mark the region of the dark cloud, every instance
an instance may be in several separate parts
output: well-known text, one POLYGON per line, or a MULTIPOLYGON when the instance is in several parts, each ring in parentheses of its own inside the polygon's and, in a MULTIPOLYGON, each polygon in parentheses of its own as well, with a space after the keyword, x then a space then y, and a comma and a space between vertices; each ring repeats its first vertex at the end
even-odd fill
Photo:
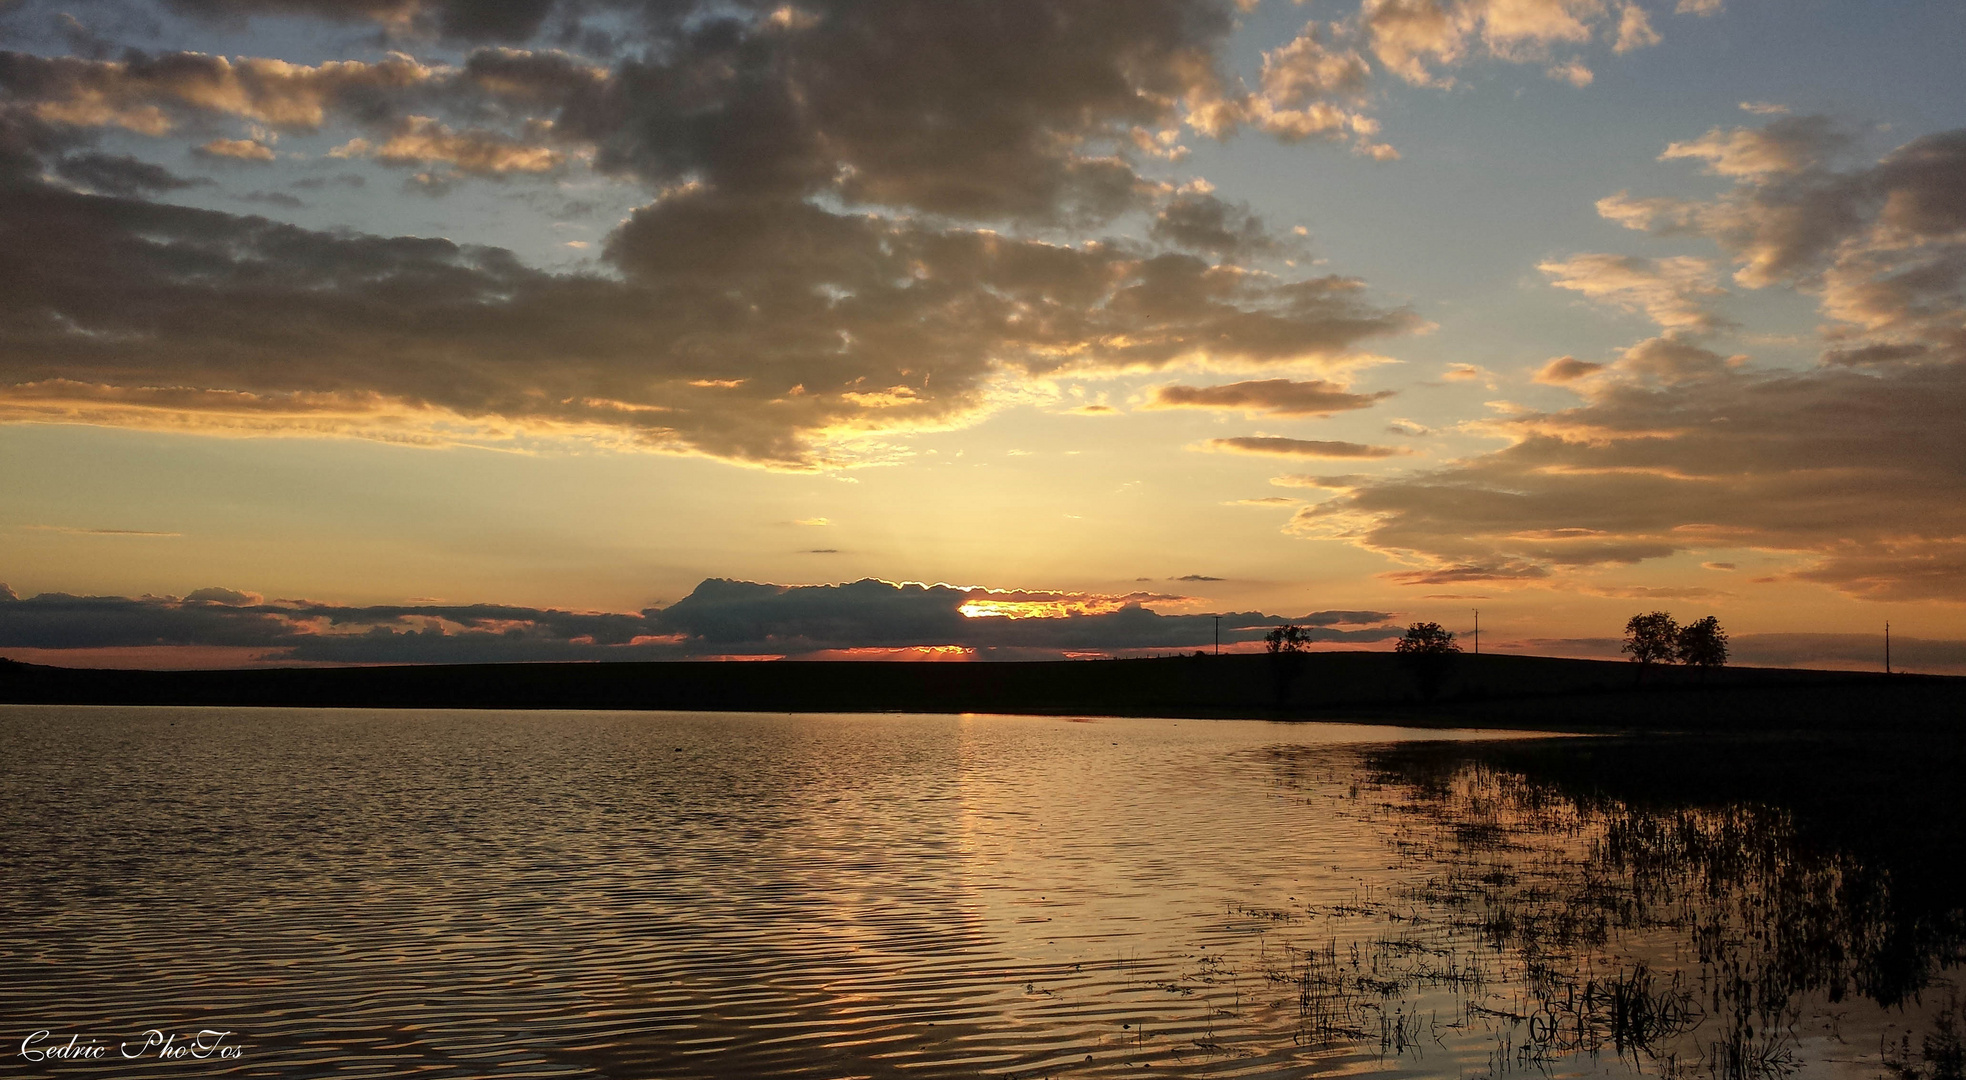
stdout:
POLYGON ((1177 105, 1195 89, 1216 82, 1216 52, 1233 24, 1229 4, 1175 0, 1094 0, 1063 9, 1042 0, 962 0, 925 6, 901 0, 825 0, 792 8, 774 4, 674 5, 644 22, 652 44, 645 58, 623 62, 606 90, 571 105, 559 119, 566 131, 600 145, 600 165, 668 184, 695 179, 738 195, 784 197, 831 190, 847 200, 977 218, 1056 219, 1075 216, 1103 217, 1141 204, 1147 193, 1118 153, 1133 126, 1161 126, 1178 119, 1177 105))
POLYGON ((63 12, 55 15, 55 27, 71 54, 98 59, 105 57, 113 51, 114 44, 70 13, 63 12))
POLYGON ((215 604, 189 603, 148 598, 90 597, 45 593, 27 599, 0 598, 0 647, 62 649, 198 645, 272 647, 290 643, 297 634, 284 614, 215 604))
POLYGON ((1152 237, 1175 246, 1233 261, 1274 253, 1283 247, 1266 229, 1261 219, 1253 214, 1245 204, 1231 204, 1207 193, 1181 193, 1161 206, 1149 228, 1152 237))
POLYGON ((241 201, 279 207, 283 209, 299 209, 305 207, 306 203, 293 195, 282 192, 255 191, 238 196, 241 201))
POLYGON ((1793 118, 1761 130, 1744 129, 1717 140, 1714 132, 1701 142, 1719 148, 1707 155, 1719 171, 1739 181, 1733 191, 1712 201, 1633 198, 1624 192, 1599 202, 1599 212, 1632 228, 1703 235, 1717 242, 1737 263, 1736 281, 1753 288, 1783 282, 1819 295, 1826 315, 1845 324, 1834 336, 1836 350, 1845 355, 1868 346, 1940 342, 1958 347, 1966 301, 1966 183, 1966 131, 1942 132, 1914 139, 1867 168, 1838 172, 1827 165, 1832 151, 1846 141, 1820 118, 1793 118), (1809 121, 1819 145, 1804 154, 1805 131, 1789 131, 1779 152, 1765 150, 1768 134, 1782 125, 1809 121))
POLYGON ((1541 567, 1521 562, 1510 562, 1490 565, 1460 564, 1443 566, 1428 570, 1390 573, 1382 576, 1398 584, 1411 585, 1435 585, 1493 581, 1527 581, 1548 577, 1548 572, 1541 567))
POLYGON ((1871 373, 1842 368, 1783 374, 1725 373, 1701 382, 1649 388, 1627 384, 1602 390, 1577 409, 1515 418, 1499 428, 1515 437, 1514 445, 1429 474, 1365 482, 1355 490, 1297 514, 1300 528, 1348 531, 1376 550, 1446 566, 1507 564, 1546 572, 1549 567, 1628 562, 1683 552, 1748 548, 1785 554, 1795 560, 1796 576, 1870 598, 1966 600, 1966 436, 1954 419, 1966 411, 1966 366, 1956 362, 1871 373))
POLYGON ((1338 412, 1366 408, 1395 394, 1392 390, 1360 395, 1348 392, 1342 384, 1321 380, 1295 381, 1284 379, 1270 379, 1204 387, 1181 385, 1168 385, 1155 388, 1149 407, 1172 408, 1176 407, 1226 409, 1285 416, 1323 416, 1338 412))
POLYGON ((512 423, 616 433, 643 444, 787 465, 812 464, 814 432, 943 423, 981 406, 988 381, 1004 372, 1048 373, 1067 354, 1088 365, 1155 366, 1198 354, 1252 362, 1339 353, 1363 336, 1403 328, 1410 318, 1366 307, 1343 279, 1280 283, 1221 277, 1204 262, 1170 255, 1138 260, 1113 247, 1069 248, 829 213, 804 204, 732 205, 711 196, 679 196, 637 213, 606 249, 626 280, 532 272, 501 251, 430 240, 319 234, 258 219, 131 201, 91 199, 17 181, 0 213, 17 222, 16 241, 0 259, 0 324, 12 340, 0 357, 1 402, 16 416, 51 413, 108 422, 335 430, 415 436, 419 410, 484 424, 512 423))
POLYGON ((1190 574, 1168 579, 1175 581, 1200 582, 1216 582, 1225 580, 1219 577, 1210 576, 1198 574, 1190 574))
MULTIPOLYGON (((453 69, 401 57, 310 66, 182 53, 108 61, 0 55, 0 111, 13 126, 0 215, 10 235, 0 266, 0 417, 198 429, 335 433, 425 442, 567 435, 790 468, 846 463, 845 439, 967 422, 992 408, 998 384, 1075 370, 1153 369, 1176 363, 1246 366, 1342 360, 1367 338, 1415 329, 1414 315, 1373 305, 1351 278, 1281 279, 1134 241, 1068 244, 932 217, 842 210, 840 200, 1042 225, 1110 214, 1161 196, 1100 140, 1174 117, 1185 90, 1207 80, 1229 16, 1218 4, 1152 1, 1055 7, 1046 3, 641 9, 633 15, 652 47, 608 73, 562 53, 486 48, 453 69), (410 189, 440 195, 471 171, 494 177, 556 170, 580 154, 663 187, 605 241, 606 271, 555 275, 523 267, 509 252, 432 240, 311 232, 267 221, 123 198, 87 198, 38 179, 49 152, 107 125, 159 134, 205 116, 247 120, 270 130, 311 130, 346 120, 369 132, 336 151, 411 168, 410 189)), ((312 5, 211 4, 208 16, 316 12, 312 5)), ((448 6, 374 4, 347 10, 364 18, 453 11, 448 6)))
POLYGON ((1391 457, 1411 452, 1402 449, 1339 441, 1298 439, 1267 436, 1210 439, 1201 448, 1216 451, 1255 454, 1340 459, 1370 459, 1391 457))
MULTIPOLYGON (((688 597, 650 617, 660 632, 683 635, 698 651, 800 653, 831 649, 925 645, 956 645, 979 649, 1115 650, 1196 647, 1213 639, 1214 615, 1161 615, 1134 601, 1102 612, 1039 618, 965 617, 959 610, 967 604, 1032 595, 867 580, 836 586, 782 586, 712 579, 703 583, 688 597)), ((1253 641, 1287 620, 1310 628, 1315 641, 1380 641, 1394 632, 1389 628, 1346 630, 1345 626, 1369 627, 1392 618, 1383 612, 1329 611, 1291 619, 1254 613, 1224 614, 1224 641, 1253 641)))
POLYGON ((229 606, 246 606, 260 604, 264 598, 258 594, 242 592, 221 587, 209 587, 188 593, 183 599, 189 603, 214 603, 229 606))
POLYGON ((211 182, 206 180, 180 177, 162 166, 142 161, 132 156, 97 153, 85 153, 66 156, 55 161, 55 172, 64 179, 106 195, 133 196, 177 190, 211 182))
POLYGON ((358 174, 345 173, 330 177, 309 177, 294 181, 291 186, 304 190, 322 190, 332 184, 349 187, 360 188, 366 186, 366 179, 358 174))
MULTIPOLYGON (((1869 634, 1834 633, 1814 634, 1732 634, 1729 638, 1730 663, 1742 666, 1753 666, 1882 671, 1884 659, 1884 635, 1880 632, 1869 634)), ((1891 635, 1891 651, 1894 671, 1933 674, 1966 674, 1966 641, 1891 635)), ((1499 648, 1536 654, 1609 659, 1623 659, 1621 638, 1574 638, 1570 639, 1533 639, 1499 644, 1499 648)))
POLYGON ((302 16, 340 22, 368 21, 411 35, 438 35, 468 40, 524 41, 534 36, 562 0, 168 0, 169 6, 176 11, 213 22, 240 24, 260 16, 302 16))
MULTIPOLYGON (((0 588, 0 647, 47 650, 100 649, 166 646, 254 647, 266 661, 382 662, 479 662, 572 659, 669 659, 738 654, 795 655, 850 649, 956 645, 1001 655, 1195 647, 1213 639, 1213 615, 1160 615, 1133 598, 1006 592, 866 580, 842 585, 788 586, 710 579, 676 604, 635 614, 585 613, 495 605, 382 605, 354 607, 296 602, 265 603, 255 594, 220 588, 202 589, 183 598, 80 597, 49 593, 22 600, 0 588), (977 601, 1047 603, 1063 597, 1101 610, 1053 617, 966 617, 960 609, 977 601)), ((1388 612, 1324 611, 1289 619, 1252 612, 1224 614, 1224 641, 1253 641, 1285 621, 1305 626, 1315 641, 1370 642, 1392 636, 1388 612)))
MULTIPOLYGON (((754 1, 594 3, 562 5, 568 21, 588 11, 635 37, 640 49, 608 72, 563 52, 491 47, 470 55, 461 69, 435 68, 405 58, 305 66, 186 53, 105 61, 7 54, 0 62, 0 86, 73 124, 114 124, 156 135, 197 113, 238 116, 281 130, 314 130, 332 114, 373 126, 403 125, 433 103, 471 118, 536 119, 543 134, 525 147, 537 157, 571 145, 594 152, 598 167, 664 187, 695 181, 747 198, 803 199, 823 193, 854 202, 980 219, 1032 222, 1098 221, 1153 203, 1161 189, 1135 175, 1134 131, 1178 127, 1188 103, 1219 87, 1218 54, 1235 20, 1227 0, 1083 0, 1065 11, 1043 0, 956 0, 925 6, 904 0, 820 0, 796 6, 754 1)), ((530 41, 549 21, 551 2, 442 3, 413 0, 180 0, 178 11, 218 21, 277 14, 378 22, 392 30, 483 40, 530 41)), ((1172 228, 1184 241, 1203 239, 1202 202, 1176 204, 1172 228)), ((1215 238, 1226 238, 1242 222, 1216 221, 1215 238)))
MULTIPOLYGON (((1730 637, 1729 644, 1733 662, 1750 665, 1850 668, 1881 671, 1884 649, 1883 633, 1873 634, 1749 634, 1730 637)), ((1894 671, 1966 674, 1966 641, 1910 637, 1895 633, 1890 640, 1894 671)))
POLYGON ((1375 480, 1295 515, 1294 527, 1310 535, 1342 535, 1420 568, 1394 577, 1409 583, 1547 577, 1560 568, 1624 564, 1681 553, 1751 549, 1773 554, 1787 565, 1767 579, 1813 582, 1866 599, 1966 601, 1966 432, 1956 418, 1966 414, 1966 166, 1966 131, 1921 137, 1865 169, 1837 173, 1826 165, 1839 142, 1825 125, 1789 125, 1774 142, 1708 135, 1700 155, 1740 185, 1714 203, 1658 203, 1621 196, 1599 205, 1607 215, 1634 224, 1704 232, 1738 263, 1737 281, 1753 286, 1782 280, 1816 294, 1829 321, 1826 363, 1804 372, 1762 372, 1670 333, 1638 343, 1605 367, 1559 358, 1539 377, 1580 387, 1586 403, 1565 411, 1519 415, 1487 425, 1513 445, 1426 474, 1375 480))

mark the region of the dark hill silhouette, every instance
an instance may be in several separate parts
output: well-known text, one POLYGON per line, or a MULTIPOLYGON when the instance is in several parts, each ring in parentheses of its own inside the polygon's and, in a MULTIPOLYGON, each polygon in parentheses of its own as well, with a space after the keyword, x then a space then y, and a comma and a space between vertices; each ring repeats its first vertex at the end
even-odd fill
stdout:
POLYGON ((1463 656, 1433 702, 1423 703, 1413 678, 1392 653, 1322 652, 1295 655, 1289 679, 1277 678, 1278 658, 1262 655, 1017 663, 769 662, 573 663, 169 671, 70 669, 0 661, 0 703, 246 706, 976 712, 1300 719, 1376 719, 1410 723, 1524 728, 1669 730, 1709 727, 1923 727, 1966 719, 1966 679, 1780 669, 1726 668, 1702 678, 1692 669, 1657 666, 1640 686, 1630 663, 1517 656, 1463 656))

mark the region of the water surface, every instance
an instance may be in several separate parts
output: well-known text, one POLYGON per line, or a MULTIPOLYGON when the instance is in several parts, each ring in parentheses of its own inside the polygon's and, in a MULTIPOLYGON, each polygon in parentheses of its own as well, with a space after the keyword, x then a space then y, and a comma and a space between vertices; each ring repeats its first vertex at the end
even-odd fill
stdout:
POLYGON ((1643 800, 1557 769, 1595 739, 1501 743, 1491 734, 1231 721, 950 716, 34 708, 0 708, 0 1035, 9 1067, 67 1075, 608 1076, 1303 1076, 1366 1071, 1419 1076, 1628 1074, 1946 1076, 1959 913, 1948 881, 1917 883, 1761 793, 1643 800), (17 1051, 34 1031, 137 1052, 149 1029, 190 1038, 210 1028, 238 1057, 28 1062, 17 1051))

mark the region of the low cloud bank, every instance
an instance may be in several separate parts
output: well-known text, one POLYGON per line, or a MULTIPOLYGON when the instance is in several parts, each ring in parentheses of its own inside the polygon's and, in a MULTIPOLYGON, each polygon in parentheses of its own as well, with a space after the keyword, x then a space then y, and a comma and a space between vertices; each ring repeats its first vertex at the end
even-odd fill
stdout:
MULTIPOLYGON (((1884 637, 1880 634, 1824 634, 1790 633, 1734 635, 1729 639, 1730 663, 1743 666, 1792 667, 1838 670, 1882 671, 1884 662, 1884 637)), ((1892 635, 1891 656, 1894 671, 1929 674, 1966 675, 1966 641, 1892 635)), ((1621 638, 1570 638, 1566 639, 1534 639, 1486 645, 1492 651, 1596 659, 1623 659, 1621 638)))
MULTIPOLYGON (((677 604, 631 614, 579 612, 490 604, 349 606, 293 601, 265 602, 255 594, 222 588, 201 589, 184 597, 75 596, 53 592, 22 599, 0 585, 0 654, 41 661, 140 666, 197 666, 223 648, 241 663, 455 663, 587 660, 678 660, 736 656, 807 657, 884 654, 859 650, 961 649, 978 659, 1040 659, 1194 649, 1213 645, 1215 614, 1160 614, 1146 604, 1183 599, 1159 594, 1105 595, 984 589, 866 580, 846 584, 787 586, 709 578, 677 604), (1027 612, 1033 617, 965 614, 964 610, 1027 612), (172 649, 201 659, 182 665, 171 664, 172 649)), ((1290 617, 1251 612, 1221 614, 1222 645, 1246 648, 1276 626, 1295 622, 1317 643, 1370 644, 1398 636, 1391 612, 1333 610, 1290 617)))

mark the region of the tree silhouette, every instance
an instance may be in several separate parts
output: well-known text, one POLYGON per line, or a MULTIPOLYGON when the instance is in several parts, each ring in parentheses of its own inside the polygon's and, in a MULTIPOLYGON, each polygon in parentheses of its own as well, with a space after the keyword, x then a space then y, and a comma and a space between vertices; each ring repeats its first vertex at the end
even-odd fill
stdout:
POLYGON ((1639 677, 1641 682, 1646 669, 1655 661, 1669 663, 1675 660, 1679 653, 1679 628, 1670 613, 1656 611, 1651 613, 1632 616, 1625 627, 1625 642, 1621 651, 1631 654, 1631 659, 1639 664, 1639 677))
POLYGON ((1423 622, 1410 625, 1404 637, 1395 645, 1395 652, 1402 655, 1458 654, 1461 650, 1454 640, 1455 635, 1433 622, 1423 622))
POLYGON ((1461 649, 1454 641, 1454 635, 1435 622, 1421 622, 1410 625, 1405 635, 1394 648, 1403 665, 1412 673, 1424 700, 1433 700, 1461 649))
POLYGON ((1300 675, 1307 657, 1306 650, 1310 642, 1308 633, 1292 623, 1274 629, 1264 636, 1270 658, 1277 709, 1285 708, 1289 703, 1292 685, 1300 675))
POLYGON ((1726 665, 1728 658, 1728 638, 1715 616, 1709 615, 1679 628, 1675 643, 1676 658, 1682 664, 1700 666, 1704 680, 1707 669, 1726 665))
POLYGON ((1305 630, 1293 624, 1275 628, 1264 636, 1268 652, 1272 654, 1301 652, 1306 650, 1310 642, 1305 630))

